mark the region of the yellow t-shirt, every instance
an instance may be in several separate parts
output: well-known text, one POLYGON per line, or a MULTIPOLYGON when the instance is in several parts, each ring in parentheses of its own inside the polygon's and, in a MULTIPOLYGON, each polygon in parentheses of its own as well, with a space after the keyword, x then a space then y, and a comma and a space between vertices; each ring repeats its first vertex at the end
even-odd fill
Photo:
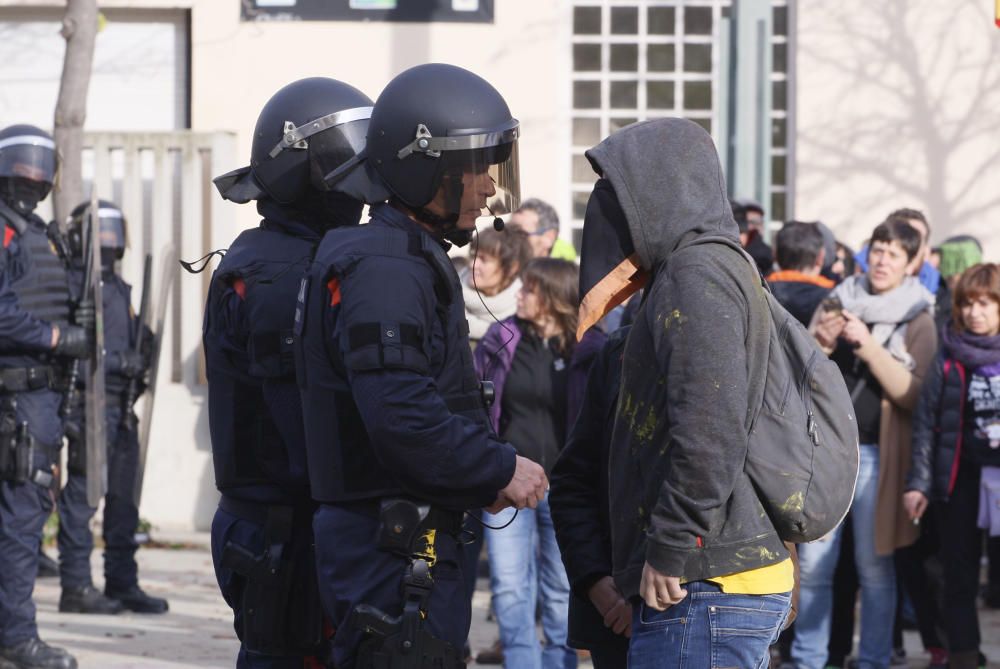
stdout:
POLYGON ((787 558, 782 562, 742 572, 706 579, 720 586, 723 592, 733 594, 744 594, 755 595, 776 594, 790 592, 794 586, 794 566, 791 558, 787 558))

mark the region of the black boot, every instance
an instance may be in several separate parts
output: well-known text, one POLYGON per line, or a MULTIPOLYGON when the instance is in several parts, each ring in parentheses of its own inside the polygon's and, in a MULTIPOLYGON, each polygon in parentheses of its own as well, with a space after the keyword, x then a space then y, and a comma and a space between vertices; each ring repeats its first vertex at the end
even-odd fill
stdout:
POLYGON ((57 577, 59 574, 59 570, 58 563, 50 557, 42 550, 39 551, 37 578, 48 578, 57 577))
POLYGON ((128 610, 139 613, 160 614, 167 612, 169 607, 166 599, 154 597, 146 594, 137 584, 125 590, 113 590, 107 587, 105 589, 105 596, 118 601, 128 610))
POLYGON ((118 614, 125 608, 121 602, 107 597, 90 585, 79 588, 63 588, 59 604, 59 611, 65 613, 104 614, 118 614))
POLYGON ((48 645, 36 637, 9 647, 0 647, 0 658, 11 663, 20 669, 77 669, 77 663, 74 657, 61 648, 56 648, 48 645))

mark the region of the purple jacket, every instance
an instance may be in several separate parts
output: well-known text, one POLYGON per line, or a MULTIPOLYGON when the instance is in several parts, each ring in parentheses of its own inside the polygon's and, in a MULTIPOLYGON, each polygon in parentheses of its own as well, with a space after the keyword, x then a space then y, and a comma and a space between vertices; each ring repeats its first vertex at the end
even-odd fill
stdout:
MULTIPOLYGON (((523 335, 515 316, 491 325, 474 351, 474 364, 479 377, 493 382, 495 389, 495 399, 489 410, 490 419, 494 430, 498 432, 504 385, 511 368, 516 349, 523 335)), ((592 327, 577 344, 571 357, 567 385, 567 434, 572 427, 582 404, 588 371, 593 360, 602 347, 607 338, 603 332, 592 327)))

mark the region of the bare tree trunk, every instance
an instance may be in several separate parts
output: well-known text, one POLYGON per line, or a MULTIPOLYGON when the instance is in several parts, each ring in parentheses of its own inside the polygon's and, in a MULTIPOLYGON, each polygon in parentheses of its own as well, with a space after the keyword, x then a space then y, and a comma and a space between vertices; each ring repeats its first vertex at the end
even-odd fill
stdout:
POLYGON ((61 34, 66 41, 65 55, 54 121, 54 139, 61 157, 60 178, 54 193, 54 213, 56 221, 63 223, 73 208, 83 200, 82 171, 83 128, 86 117, 87 96, 91 74, 98 19, 97 0, 67 0, 67 9, 64 16, 61 34))

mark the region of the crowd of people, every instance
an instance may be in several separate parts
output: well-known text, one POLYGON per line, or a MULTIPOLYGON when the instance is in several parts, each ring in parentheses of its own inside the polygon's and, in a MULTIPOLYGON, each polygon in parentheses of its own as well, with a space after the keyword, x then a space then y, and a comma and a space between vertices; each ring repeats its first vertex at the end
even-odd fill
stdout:
MULTIPOLYGON (((798 546, 799 590, 797 617, 775 647, 775 663, 786 667, 882 667, 905 663, 901 629, 918 628, 932 668, 983 666, 975 603, 981 593, 990 607, 1000 605, 1000 538, 989 539, 991 579, 980 594, 979 556, 989 529, 997 536, 996 486, 1000 449, 1000 266, 982 262, 982 245, 972 236, 953 237, 932 248, 930 223, 921 211, 906 208, 890 212, 856 254, 820 222, 788 221, 775 233, 771 247, 763 239, 763 208, 751 201, 731 202, 744 248, 752 255, 777 300, 812 333, 821 350, 837 364, 851 394, 859 427, 860 465, 854 501, 846 521, 825 540, 798 546), (860 589, 860 644, 852 657, 854 608, 860 589)), ((554 291, 552 282, 538 281, 541 270, 557 271, 557 260, 529 260, 523 231, 511 225, 504 233, 485 229, 471 247, 471 263, 463 273, 469 322, 495 320, 476 349, 477 370, 498 385, 492 416, 500 435, 551 473, 558 457, 553 495, 565 495, 565 524, 606 517, 596 536, 607 535, 606 512, 594 503, 593 487, 573 487, 586 461, 606 461, 611 436, 602 419, 613 413, 620 370, 616 368, 639 294, 567 352, 565 334, 574 328, 578 292, 554 291), (572 378, 571 370, 594 365, 591 387, 572 378), (566 412, 583 426, 567 450, 566 412), (514 368, 515 394, 504 394, 514 368), (568 316, 560 326, 557 308, 568 316), (621 329, 603 331, 610 321, 621 329)), ((573 577, 567 580, 559 555, 548 504, 517 520, 519 534, 491 533, 488 550, 494 611, 501 632, 498 644, 477 654, 478 663, 551 669, 575 665, 565 646, 590 650, 597 666, 624 667, 631 621, 611 604, 629 605, 614 591, 609 564, 596 573, 591 548, 570 543, 561 560, 573 577), (540 647, 535 628, 537 597, 545 643, 540 647)), ((510 512, 489 519, 502 526, 510 512)))
MULTIPOLYGON (((764 209, 752 200, 729 200, 715 145, 698 123, 660 118, 621 128, 585 154, 597 177, 587 207, 579 252, 563 238, 555 208, 537 198, 521 201, 516 160, 520 127, 500 93, 481 77, 453 65, 429 64, 403 71, 373 100, 345 82, 317 77, 292 82, 275 93, 260 112, 248 165, 214 180, 224 200, 255 204, 262 222, 233 241, 210 281, 203 331, 214 469, 220 500, 212 526, 212 553, 218 584, 240 638, 237 667, 462 667, 474 657, 467 639, 479 562, 485 553, 499 640, 474 658, 514 669, 572 669, 586 650, 597 669, 719 666, 876 669, 902 663, 902 628, 916 626, 934 669, 980 667, 979 566, 986 535, 1000 535, 1000 266, 986 262, 977 239, 952 236, 933 249, 931 223, 918 209, 896 209, 875 226, 857 254, 820 222, 788 221, 767 244, 764 209), (783 480, 780 500, 767 493, 768 478, 783 480), (851 648, 860 592, 860 644, 851 648), (477 220, 489 215, 494 226, 477 231, 477 220)), ((52 228, 32 214, 54 181, 55 147, 42 131, 22 128, 0 141, 0 212, 7 226, 0 266, 0 381, 16 398, 1 425, 27 423, 0 455, 0 665, 75 668, 73 657, 39 640, 30 595, 63 432, 80 431, 60 410, 49 362, 94 355, 92 308, 68 295, 81 251, 59 265, 52 228), (45 158, 48 173, 9 147, 45 158), (61 288, 57 301, 30 270, 61 288)), ((73 465, 60 499, 63 611, 165 613, 168 602, 147 596, 138 585, 132 534, 138 509, 122 489, 136 474, 130 405, 108 411, 112 481, 105 502, 106 582, 103 596, 90 581, 88 471, 73 465)), ((133 402, 146 369, 126 286, 113 276, 125 244, 122 212, 108 203, 100 208, 110 315, 118 319, 107 375, 133 402)), ((987 605, 1000 605, 1000 551, 992 538, 987 605)))
POLYGON ((597 179, 587 206, 578 262, 550 204, 520 199, 516 161, 519 126, 499 92, 477 75, 449 65, 421 65, 394 77, 375 101, 342 81, 317 78, 293 82, 276 93, 260 113, 249 165, 215 179, 224 199, 256 203, 262 225, 237 237, 211 280, 204 333, 216 482, 222 495, 211 533, 216 573, 241 643, 237 666, 299 666, 306 657, 340 669, 430 665, 455 669, 473 657, 467 641, 478 561, 485 550, 499 640, 475 658, 513 668, 573 668, 585 649, 598 669, 720 666, 763 667, 773 660, 808 669, 842 666, 852 649, 854 603, 861 592, 861 640, 852 665, 866 669, 899 662, 901 627, 916 623, 935 667, 979 667, 976 609, 981 525, 993 523, 990 481, 998 461, 1000 285, 973 238, 951 238, 932 251, 930 223, 913 208, 889 213, 856 254, 820 223, 789 221, 767 245, 761 205, 728 199, 715 145, 700 125, 679 118, 628 125, 586 152, 597 179), (835 465, 816 455, 789 476, 781 459, 786 439, 846 455, 835 465), (799 377, 771 363, 785 337, 799 342, 799 377), (780 500, 760 492, 777 470, 790 477, 780 500), (766 407, 775 439, 763 444, 756 428, 766 407), (820 355, 827 389, 809 391, 820 355), (844 509, 812 507, 834 490, 844 509), (750 456, 771 463, 771 470, 748 467, 750 456), (494 218, 492 229, 476 230, 482 216, 494 218), (446 253, 469 244, 467 259, 446 253), (358 226, 365 203, 372 218, 358 226))

